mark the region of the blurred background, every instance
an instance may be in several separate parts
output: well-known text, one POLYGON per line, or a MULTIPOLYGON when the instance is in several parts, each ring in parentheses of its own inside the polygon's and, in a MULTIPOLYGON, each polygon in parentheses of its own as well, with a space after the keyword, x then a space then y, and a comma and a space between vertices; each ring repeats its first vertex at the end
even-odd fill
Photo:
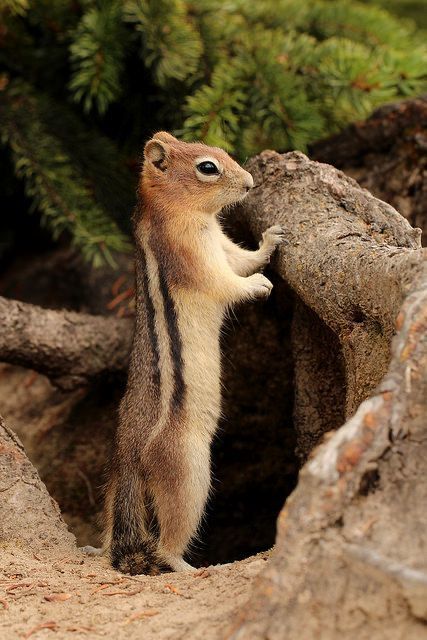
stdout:
MULTIPOLYGON (((416 226, 427 222, 427 101, 418 99, 427 87, 426 0, 123 0, 0 0, 0 295, 47 307, 126 317, 133 315, 133 265, 130 223, 143 144, 154 131, 165 128, 184 140, 198 140, 225 148, 241 162, 268 147, 282 152, 297 149, 342 168, 375 194, 395 206, 416 226), (373 114, 380 106, 398 102, 373 114)), ((291 347, 293 293, 271 273, 275 286, 269 302, 239 309, 224 338, 224 416, 214 448, 214 491, 195 561, 199 564, 235 560, 272 546, 277 514, 295 485, 301 461, 295 452, 293 417, 294 377, 291 347)), ((125 379, 106 379, 90 387, 68 391, 54 387, 46 377, 20 367, 0 363, 0 412, 19 437, 80 544, 98 545, 105 463, 125 379)), ((345 419, 337 409, 333 428, 345 419)))

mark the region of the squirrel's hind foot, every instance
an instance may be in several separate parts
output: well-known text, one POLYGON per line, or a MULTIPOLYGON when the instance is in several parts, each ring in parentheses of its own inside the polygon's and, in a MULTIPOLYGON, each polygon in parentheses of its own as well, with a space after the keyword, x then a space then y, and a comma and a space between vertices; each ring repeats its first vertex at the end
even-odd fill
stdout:
POLYGON ((157 576, 162 572, 162 568, 150 558, 149 558, 143 553, 130 553, 114 560, 113 560, 112 564, 114 568, 123 573, 127 573, 133 576, 144 574, 150 576, 157 576))
POLYGON ((171 567, 158 557, 155 541, 150 540, 144 540, 135 545, 131 544, 121 544, 116 541, 112 546, 110 554, 111 562, 112 566, 123 573, 134 575, 144 574, 147 575, 158 575, 163 572, 167 571, 171 571, 171 567))

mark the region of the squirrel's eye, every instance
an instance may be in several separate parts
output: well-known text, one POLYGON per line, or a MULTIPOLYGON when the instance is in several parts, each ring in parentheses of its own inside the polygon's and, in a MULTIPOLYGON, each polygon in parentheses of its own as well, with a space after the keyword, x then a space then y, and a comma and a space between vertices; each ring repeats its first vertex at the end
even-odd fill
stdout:
POLYGON ((198 171, 205 175, 219 175, 219 170, 217 166, 213 162, 209 161, 204 161, 200 163, 197 166, 198 171))

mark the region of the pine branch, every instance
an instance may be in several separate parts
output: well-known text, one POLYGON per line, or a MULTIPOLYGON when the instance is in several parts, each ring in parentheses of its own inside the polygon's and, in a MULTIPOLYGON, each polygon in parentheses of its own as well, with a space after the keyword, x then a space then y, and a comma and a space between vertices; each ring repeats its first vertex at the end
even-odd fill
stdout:
MULTIPOLYGON (((427 14, 425 10, 425 0, 374 0, 376 4, 382 7, 388 11, 407 20, 408 18, 414 21, 419 28, 426 29, 427 27, 427 14)), ((371 4, 372 0, 363 0, 363 1, 371 4)))
POLYGON ((39 116, 44 128, 57 138, 76 170, 84 180, 85 184, 94 200, 112 219, 116 221, 122 231, 130 233, 130 213, 135 205, 136 179, 126 165, 127 160, 110 138, 100 134, 93 125, 90 129, 69 106, 55 101, 49 96, 38 94, 39 116))
POLYGON ((296 0, 266 0, 262 3, 249 3, 239 0, 232 5, 221 5, 210 0, 201 0, 196 11, 202 35, 214 34, 215 52, 208 51, 208 61, 216 60, 213 73, 187 98, 183 134, 186 139, 200 137, 209 144, 221 144, 243 158, 267 147, 279 149, 306 149, 308 144, 358 119, 367 117, 379 104, 421 92, 427 88, 426 51, 410 25, 401 22, 381 9, 343 0, 333 3, 317 0, 304 4, 296 0), (227 25, 222 36, 217 27, 221 24, 227 25))
POLYGON ((211 146, 219 146, 230 151, 235 148, 240 122, 240 118, 245 107, 245 97, 244 84, 246 75, 239 64, 231 64, 225 61, 219 63, 213 73, 210 85, 205 85, 189 98, 185 110, 188 116, 184 124, 183 138, 188 140, 201 139, 211 146))
POLYGON ((78 3, 37 1, 22 15, 13 15, 12 6, 24 6, 26 0, 0 0, 6 27, 2 36, 0 61, 9 76, 28 80, 13 96, 13 84, 4 91, 4 138, 13 149, 16 172, 25 178, 27 191, 56 235, 66 230, 91 259, 110 258, 111 251, 126 245, 126 237, 117 230, 116 220, 126 220, 134 191, 116 147, 128 148, 134 162, 141 139, 159 126, 172 129, 185 139, 199 138, 212 145, 220 145, 244 159, 264 148, 305 150, 308 144, 370 114, 379 104, 423 92, 427 87, 427 53, 422 37, 411 23, 397 18, 380 8, 352 0, 263 0, 259 2, 211 0, 82 0, 78 3), (75 101, 91 114, 92 120, 68 108, 64 85, 69 87, 75 101), (112 143, 91 130, 99 127, 111 137, 112 143), (36 97, 30 86, 39 88, 36 97), (140 46, 142 60, 135 54, 140 46))
POLYGON ((104 260, 114 265, 113 251, 129 251, 128 238, 120 231, 117 225, 99 205, 94 201, 91 193, 58 140, 44 129, 37 106, 37 102, 29 86, 23 83, 13 82, 0 96, 0 119, 2 134, 2 141, 10 147, 16 175, 24 180, 26 192, 42 215, 42 220, 50 229, 54 238, 58 238, 64 231, 70 234, 74 245, 78 247, 87 259, 99 266, 104 260))
POLYGON ((368 7, 363 4, 349 0, 342 0, 338 2, 317 1, 307 5, 306 23, 311 33, 320 41, 335 37, 343 38, 360 43, 368 47, 373 48, 383 45, 394 49, 407 48, 410 39, 416 39, 420 45, 423 39, 415 34, 414 25, 408 21, 400 20, 383 9, 372 5, 368 7))
POLYGON ((8 12, 14 15, 25 15, 25 14, 29 7, 29 0, 0 0, 0 14, 8 12))
POLYGON ((154 75, 159 85, 163 87, 171 80, 185 81, 196 73, 203 49, 203 45, 200 36, 189 15, 189 5, 183 0, 126 0, 125 5, 125 19, 134 26, 137 32, 141 34, 142 54, 145 65, 153 70, 154 75))
POLYGON ((317 43, 312 37, 291 32, 285 35, 280 30, 270 30, 257 26, 252 31, 254 38, 247 37, 243 39, 242 48, 238 50, 237 55, 243 62, 252 81, 249 85, 248 110, 243 123, 244 130, 238 153, 243 157, 255 154, 258 150, 271 146, 283 150, 291 148, 305 150, 309 141, 321 136, 325 126, 317 100, 310 100, 308 91, 309 81, 308 62, 317 43))
POLYGON ((73 41, 70 47, 70 54, 73 72, 69 87, 76 102, 82 102, 84 110, 88 112, 95 106, 100 114, 104 114, 110 104, 119 98, 122 89, 121 80, 125 50, 125 31, 121 23, 122 13, 122 3, 117 0, 107 0, 96 8, 89 8, 82 18, 73 35, 73 41))

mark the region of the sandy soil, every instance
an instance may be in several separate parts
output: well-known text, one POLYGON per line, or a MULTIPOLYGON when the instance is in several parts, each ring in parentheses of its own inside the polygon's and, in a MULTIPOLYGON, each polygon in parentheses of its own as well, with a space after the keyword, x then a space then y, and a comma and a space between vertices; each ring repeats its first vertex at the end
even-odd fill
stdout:
POLYGON ((236 563, 211 567, 184 574, 166 574, 154 577, 143 576, 133 577, 125 576, 110 569, 106 559, 89 557, 79 551, 53 556, 49 553, 33 552, 22 549, 3 547, 0 551, 1 560, 0 579, 0 636, 3 640, 51 638, 57 640, 64 638, 83 639, 101 637, 120 639, 171 639, 212 640, 224 637, 234 612, 247 600, 253 579, 265 565, 266 553, 236 563))

